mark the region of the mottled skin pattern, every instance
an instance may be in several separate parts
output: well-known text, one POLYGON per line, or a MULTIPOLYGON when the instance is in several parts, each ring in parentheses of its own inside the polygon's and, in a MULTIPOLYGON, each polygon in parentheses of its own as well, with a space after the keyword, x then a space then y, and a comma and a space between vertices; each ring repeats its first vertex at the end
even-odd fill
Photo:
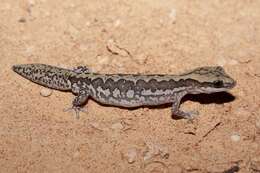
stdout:
POLYGON ((223 68, 218 66, 214 67, 203 67, 197 68, 189 72, 178 75, 160 75, 156 74, 152 75, 118 74, 103 74, 93 73, 87 68, 83 66, 78 67, 72 70, 52 66, 43 64, 25 64, 23 65, 14 65, 13 70, 24 77, 34 82, 47 87, 59 90, 70 91, 77 95, 73 101, 73 106, 78 116, 78 112, 87 100, 90 97, 100 103, 110 105, 122 107, 134 107, 159 105, 168 103, 172 103, 172 111, 174 115, 189 119, 193 118, 193 114, 179 110, 181 98, 187 94, 212 93, 226 91, 234 87, 236 83, 233 79, 226 74, 223 68))

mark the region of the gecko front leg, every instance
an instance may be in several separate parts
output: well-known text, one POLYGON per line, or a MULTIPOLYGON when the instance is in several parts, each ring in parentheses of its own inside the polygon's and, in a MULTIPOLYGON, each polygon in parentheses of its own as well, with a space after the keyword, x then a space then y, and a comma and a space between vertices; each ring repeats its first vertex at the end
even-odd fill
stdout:
POLYGON ((183 97, 184 96, 188 93, 184 92, 179 92, 181 93, 176 93, 176 95, 174 97, 172 107, 172 114, 177 116, 180 117, 187 119, 193 119, 194 117, 195 116, 199 114, 197 111, 185 112, 181 110, 180 111, 180 106, 181 100, 183 97))
POLYGON ((82 111, 80 112, 85 112, 85 111, 82 107, 86 102, 89 96, 88 92, 86 91, 88 90, 79 90, 78 86, 77 88, 76 86, 73 90, 73 92, 77 94, 77 95, 72 102, 72 107, 68 109, 64 110, 66 111, 70 110, 74 110, 76 114, 76 118, 79 119, 79 112, 82 111))
POLYGON ((89 96, 86 92, 80 92, 79 95, 76 96, 72 102, 72 109, 75 110, 76 114, 76 118, 78 119, 79 117, 79 113, 80 111, 85 112, 85 111, 82 107, 86 102, 89 96))

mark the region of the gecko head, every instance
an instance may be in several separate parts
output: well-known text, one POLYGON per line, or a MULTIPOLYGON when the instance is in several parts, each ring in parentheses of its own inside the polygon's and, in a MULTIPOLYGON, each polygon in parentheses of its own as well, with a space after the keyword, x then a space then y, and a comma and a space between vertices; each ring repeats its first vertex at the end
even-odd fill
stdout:
POLYGON ((226 73, 222 67, 218 66, 214 66, 212 67, 204 67, 198 68, 189 73, 189 76, 190 74, 192 78, 190 79, 193 79, 198 82, 198 85, 195 85, 196 91, 193 93, 210 93, 221 92, 226 91, 232 88, 236 85, 236 81, 233 79, 227 74, 226 73))

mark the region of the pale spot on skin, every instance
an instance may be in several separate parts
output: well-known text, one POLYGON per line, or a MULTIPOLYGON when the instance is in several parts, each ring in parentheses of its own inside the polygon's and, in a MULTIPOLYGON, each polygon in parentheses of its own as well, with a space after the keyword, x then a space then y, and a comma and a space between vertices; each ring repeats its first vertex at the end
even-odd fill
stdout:
POLYGON ((72 86, 72 89, 73 93, 79 93, 80 88, 78 86, 75 82, 72 86))
POLYGON ((117 87, 113 92, 113 96, 116 98, 119 98, 120 96, 120 91, 117 87))
POLYGON ((110 94, 110 93, 109 89, 103 90, 100 86, 97 88, 97 92, 98 92, 100 96, 101 93, 105 95, 107 98, 110 94))
POLYGON ((129 98, 133 98, 134 96, 134 91, 132 90, 128 90, 126 94, 127 97, 129 98))

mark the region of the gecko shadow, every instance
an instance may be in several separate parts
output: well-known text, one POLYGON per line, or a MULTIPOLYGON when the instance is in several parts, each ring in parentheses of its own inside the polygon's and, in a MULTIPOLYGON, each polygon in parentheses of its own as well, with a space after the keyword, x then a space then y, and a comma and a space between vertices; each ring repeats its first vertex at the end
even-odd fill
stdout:
MULTIPOLYGON (((184 99, 181 100, 181 104, 188 100, 196 102, 198 102, 201 104, 212 104, 210 103, 221 104, 226 103, 235 100, 235 97, 231 94, 227 92, 217 92, 219 93, 203 94, 188 94, 182 98, 184 99)), ((159 109, 163 109, 168 108, 172 106, 172 103, 168 103, 166 104, 151 106, 141 106, 129 108, 117 106, 116 107, 129 110, 135 110, 139 108, 159 109)), ((109 107, 115 107, 115 106, 109 105, 103 104, 98 102, 93 99, 92 99, 93 101, 102 106, 109 107)), ((177 117, 179 116, 172 115, 172 118, 175 120, 182 119, 182 117, 177 117)))
MULTIPOLYGON (((235 96, 227 92, 217 92, 219 93, 203 94, 205 93, 199 94, 188 94, 183 97, 181 101, 180 105, 186 101, 191 101, 198 102, 201 104, 210 104, 214 103, 217 104, 221 104, 231 102, 235 100, 235 96)), ((161 105, 155 106, 147 106, 148 108, 153 109, 162 109, 167 108, 172 106, 172 104, 170 103, 168 104, 161 105)), ((177 116, 173 114, 172 117, 172 119, 177 120, 184 119, 181 117, 177 116)))
MULTIPOLYGON (((211 104, 213 103, 218 104, 222 104, 234 101, 235 100, 235 96, 227 92, 217 92, 219 93, 204 94, 206 93, 198 94, 189 94, 183 97, 182 101, 181 99, 181 104, 188 100, 196 102, 199 102, 201 104, 211 104)), ((172 115, 172 118, 176 120, 182 119, 183 118, 175 115, 172 115)))
POLYGON ((181 103, 186 101, 189 100, 201 103, 202 104, 210 104, 212 103, 221 104, 233 101, 235 100, 235 96, 227 92, 216 92, 218 93, 204 94, 205 93, 199 94, 189 94, 185 96, 184 97, 181 103))

